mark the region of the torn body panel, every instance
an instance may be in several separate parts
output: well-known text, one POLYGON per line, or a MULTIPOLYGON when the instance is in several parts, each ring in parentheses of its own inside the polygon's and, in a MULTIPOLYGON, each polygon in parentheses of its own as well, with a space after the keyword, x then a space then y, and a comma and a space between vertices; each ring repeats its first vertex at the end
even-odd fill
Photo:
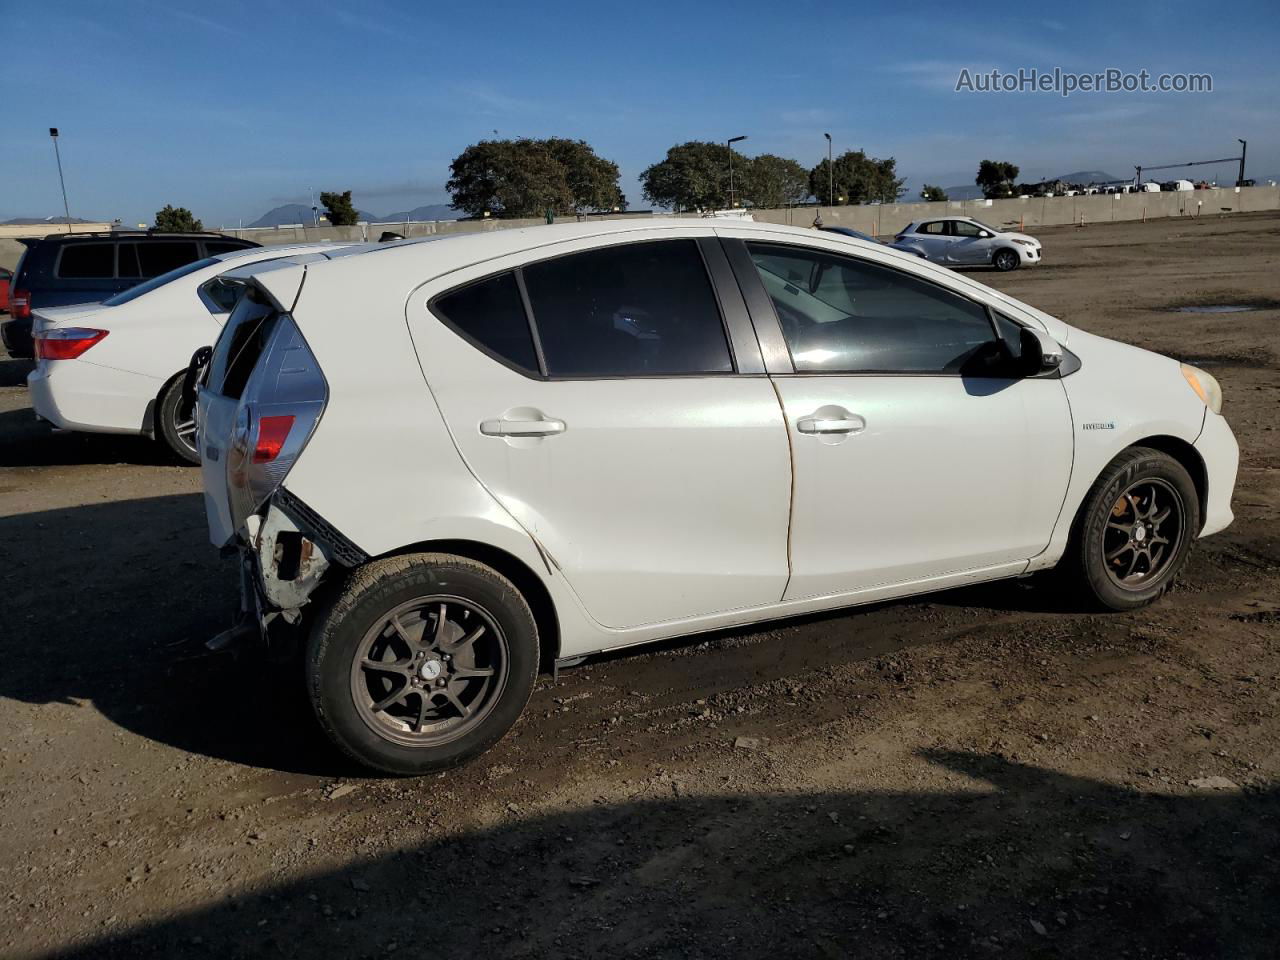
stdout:
POLYGON ((316 539, 311 531, 285 511, 273 498, 268 505, 265 515, 248 517, 247 528, 249 545, 256 557, 255 567, 258 583, 269 608, 277 610, 291 623, 298 619, 299 613, 331 564, 330 549, 316 539))

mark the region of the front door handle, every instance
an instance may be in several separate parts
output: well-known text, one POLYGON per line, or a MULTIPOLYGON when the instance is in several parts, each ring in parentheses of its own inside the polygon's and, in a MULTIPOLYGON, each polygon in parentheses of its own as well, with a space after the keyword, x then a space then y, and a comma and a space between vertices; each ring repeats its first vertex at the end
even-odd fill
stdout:
POLYGON ((866 422, 862 417, 855 414, 851 414, 844 417, 827 417, 811 416, 799 419, 796 425, 799 432, 807 434, 849 434, 859 432, 866 428, 866 422))
POLYGON ((564 421, 550 418, 529 420, 516 420, 494 419, 482 421, 479 431, 486 436, 505 437, 541 437, 563 433, 567 429, 564 421))

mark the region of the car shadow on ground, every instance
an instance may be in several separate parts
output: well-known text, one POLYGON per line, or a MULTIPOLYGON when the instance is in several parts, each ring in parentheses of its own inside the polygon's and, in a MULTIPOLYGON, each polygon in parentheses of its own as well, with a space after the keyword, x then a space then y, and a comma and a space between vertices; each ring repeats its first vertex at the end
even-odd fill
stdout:
MULTIPOLYGON (((427 799, 419 812, 444 821, 444 831, 423 844, 96 940, 60 956, 106 958, 149 956, 303 957, 407 956, 743 958, 808 957, 1273 957, 1279 926, 1280 791, 1147 793, 972 752, 930 752, 924 758, 951 771, 946 792, 839 790, 820 793, 669 797, 546 814, 469 832, 452 832, 448 799, 427 799)), ((283 859, 305 873, 306 857, 289 848, 283 859)), ((383 801, 361 796, 370 811, 383 801)))
POLYGON ((65 465, 121 463, 140 465, 174 466, 183 463, 157 442, 140 435, 104 434, 54 431, 50 425, 37 419, 30 407, 0 412, 0 467, 57 466, 65 465))
MULTIPOLYGON (((0 569, 7 570, 6 629, 0 632, 0 695, 35 704, 90 702, 113 722, 141 736, 191 752, 255 767, 322 776, 365 775, 330 748, 314 724, 296 658, 272 659, 255 643, 232 653, 210 654, 203 642, 230 626, 239 601, 235 561, 220 558, 208 540, 202 497, 196 493, 121 501, 0 517, 0 569), (54 656, 31 656, 32 650, 53 651, 54 656)), ((684 637, 591 658, 593 666, 625 673, 627 686, 662 691, 664 696, 704 696, 767 676, 824 668, 836 663, 863 660, 940 639, 935 630, 902 630, 899 607, 935 603, 1050 612, 1053 600, 1032 601, 1037 591, 1006 583, 684 637), (674 689, 669 657, 696 653, 701 647, 715 647, 708 656, 693 656, 681 663, 674 689), (783 643, 767 636, 779 630, 791 630, 783 643)))
POLYGON ((25 386, 28 374, 35 368, 34 361, 2 357, 0 361, 0 387, 6 387, 25 386))

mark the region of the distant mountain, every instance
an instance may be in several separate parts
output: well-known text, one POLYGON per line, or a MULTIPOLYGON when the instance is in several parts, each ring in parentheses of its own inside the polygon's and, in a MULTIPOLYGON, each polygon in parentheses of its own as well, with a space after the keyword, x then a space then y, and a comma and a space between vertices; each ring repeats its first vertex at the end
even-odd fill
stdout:
MULTIPOLYGON (((271 227, 294 224, 313 224, 314 216, 312 209, 304 204, 294 203, 280 206, 269 211, 257 220, 246 226, 253 227, 271 227)), ((376 218, 364 211, 356 211, 360 220, 375 220, 376 218)), ((323 207, 320 214, 323 215, 323 207)))
POLYGON ((69 220, 64 216, 60 217, 34 218, 21 217, 3 221, 3 225, 27 225, 60 224, 101 223, 106 221, 85 220, 87 219, 73 217, 69 220))
POLYGON ((454 209, 449 204, 432 204, 417 207, 412 210, 392 213, 376 219, 376 222, 387 223, 410 221, 457 220, 463 215, 454 209))

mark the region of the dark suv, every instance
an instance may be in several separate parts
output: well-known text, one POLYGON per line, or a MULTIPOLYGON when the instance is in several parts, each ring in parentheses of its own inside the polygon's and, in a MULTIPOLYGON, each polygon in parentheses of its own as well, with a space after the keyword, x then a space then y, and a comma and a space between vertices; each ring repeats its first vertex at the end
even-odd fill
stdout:
POLYGON ((139 283, 205 257, 260 245, 218 233, 172 233, 153 231, 116 231, 109 233, 76 233, 54 234, 41 238, 18 238, 27 247, 14 272, 10 293, 10 318, 0 328, 0 337, 12 357, 32 357, 31 312, 33 308, 102 301, 139 283))

